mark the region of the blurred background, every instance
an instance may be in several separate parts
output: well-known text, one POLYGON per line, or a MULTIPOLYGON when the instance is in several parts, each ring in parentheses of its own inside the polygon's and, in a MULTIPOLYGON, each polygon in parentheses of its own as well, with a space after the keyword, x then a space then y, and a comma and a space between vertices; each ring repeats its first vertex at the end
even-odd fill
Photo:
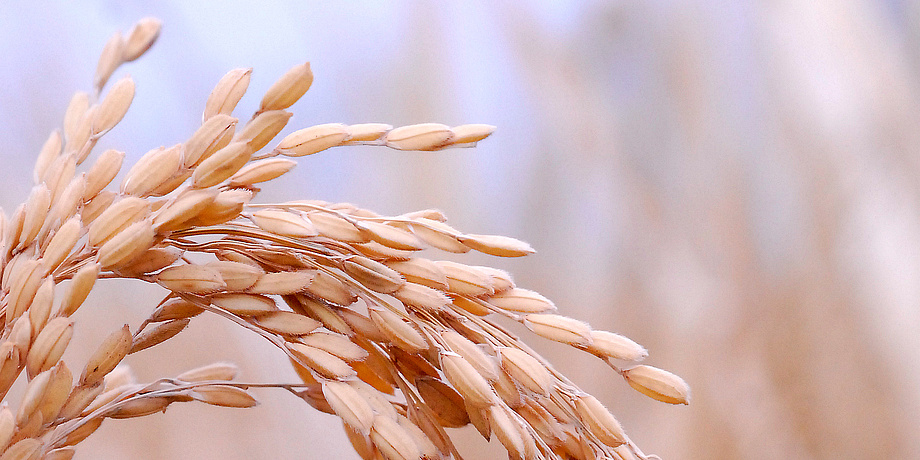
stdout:
MULTIPOLYGON (((58 127, 72 92, 89 89, 99 53, 110 34, 149 14, 165 21, 160 40, 146 56, 119 69, 114 78, 130 72, 137 83, 137 95, 126 119, 97 147, 125 150, 130 164, 149 149, 183 141, 197 128, 206 97, 223 73, 240 66, 256 69, 237 114, 247 116, 273 81, 293 65, 310 60, 316 79, 285 132, 320 123, 490 123, 499 129, 477 148, 418 154, 371 147, 339 148, 301 159, 295 171, 265 188, 261 202, 306 198, 351 202, 387 215, 438 207, 460 231, 510 235, 532 243, 538 254, 507 261, 471 255, 462 261, 512 270, 518 284, 553 298, 563 313, 633 338, 650 350, 647 363, 679 373, 694 389, 691 406, 672 407, 641 396, 597 360, 539 339, 530 341, 564 373, 608 405, 642 449, 666 459, 833 459, 920 458, 920 51, 920 3, 909 1, 722 1, 450 2, 416 1, 308 5, 304 2, 101 1, 0 4, 0 178, 0 205, 9 212, 28 195, 33 159, 50 131, 58 127)), ((355 458, 336 418, 321 414, 284 392, 261 391, 262 406, 248 411, 185 404, 172 406, 167 413, 136 420, 110 420, 82 445, 76 458, 139 459, 355 458)), ((266 343, 215 318, 199 318, 177 338, 128 359, 139 379, 150 380, 222 359, 239 363, 246 381, 297 381, 284 360, 266 343)), ((126 322, 136 328, 163 294, 153 285, 110 283, 78 312, 75 340, 65 359, 76 369, 106 334, 126 322)), ((480 452, 475 432, 458 432, 473 459, 500 455, 493 445, 480 452)))

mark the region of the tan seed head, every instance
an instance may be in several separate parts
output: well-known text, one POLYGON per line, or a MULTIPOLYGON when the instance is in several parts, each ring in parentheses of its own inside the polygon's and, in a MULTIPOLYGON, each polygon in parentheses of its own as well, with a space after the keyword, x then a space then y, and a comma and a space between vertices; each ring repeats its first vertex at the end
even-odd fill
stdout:
POLYGON ((628 438, 623 431, 621 426, 611 413, 595 397, 586 394, 576 398, 574 402, 575 411, 585 425, 600 441, 609 446, 615 447, 625 443, 628 438))
POLYGON ((112 74, 123 61, 124 49, 124 41, 120 32, 116 32, 108 41, 102 51, 97 67, 93 82, 97 91, 102 89, 112 74))
POLYGON ((286 125, 293 113, 282 110, 269 110, 258 114, 258 115, 245 125, 246 126, 235 135, 234 141, 247 143, 253 152, 260 150, 268 144, 271 140, 275 138, 286 125))
POLYGON ((126 194, 143 197, 151 195, 157 189, 178 173, 183 163, 184 147, 181 143, 171 147, 154 149, 146 154, 128 171, 121 185, 121 191, 126 194))
POLYGON ((196 382, 216 380, 230 381, 234 379, 239 372, 239 368, 235 365, 231 363, 221 362, 217 362, 184 372, 175 378, 187 382, 196 382))
POLYGON ((158 37, 161 27, 161 21, 155 18, 147 17, 138 21, 129 31, 124 41, 124 46, 122 52, 122 59, 127 62, 133 61, 141 56, 151 47, 158 37))
POLYGON ((451 384, 464 398, 465 402, 479 408, 485 408, 497 403, 497 396, 488 381, 463 357, 454 353, 441 353, 441 368, 446 378, 451 384))
POLYGON ((242 316, 250 316, 268 313, 279 310, 274 300, 269 297, 254 294, 232 293, 214 295, 210 297, 210 302, 215 306, 237 315, 242 316))
POLYGON ((404 429, 393 419, 378 414, 374 419, 370 435, 371 440, 386 460, 413 460, 421 458, 421 451, 414 441, 411 435, 404 429))
POLYGON ((489 303, 504 310, 521 313, 542 313, 556 311, 555 305, 548 299, 536 292, 519 288, 513 288, 495 294, 488 299, 489 303))
POLYGON ((30 348, 26 362, 26 367, 29 376, 33 377, 57 364, 67 347, 73 334, 73 321, 63 317, 51 319, 38 335, 30 348))
POLYGON ((349 145, 363 144, 380 145, 384 143, 383 136, 389 131, 393 129, 391 125, 379 123, 367 123, 363 124, 358 124, 347 126, 348 133, 348 137, 345 143, 349 145))
POLYGON ((210 267, 196 264, 184 264, 165 269, 156 275, 156 282, 161 285, 172 291, 199 294, 207 294, 216 292, 225 289, 226 285, 223 280, 218 271, 210 267))
POLYGON ((61 153, 63 145, 63 138, 60 131, 54 130, 49 136, 43 145, 37 157, 33 172, 33 179, 36 184, 40 182, 44 177, 47 170, 52 163, 61 153))
POLYGON ((134 338, 129 354, 135 353, 163 342, 175 336, 187 327, 190 321, 188 318, 184 318, 157 324, 143 331, 134 338))
POLYGON ((491 125, 483 124, 468 124, 452 127, 451 130, 454 135, 450 143, 460 146, 472 146, 477 142, 484 139, 489 136, 495 131, 496 127, 491 125))
POLYGON ((263 329, 277 334, 289 336, 303 336, 322 326, 322 323, 316 320, 296 313, 285 311, 275 311, 256 316, 252 320, 254 323, 263 329))
POLYGON ((528 255, 536 252, 530 245, 522 241, 508 237, 496 235, 484 235, 466 234, 458 237, 460 242, 471 248, 486 254, 502 257, 519 257, 528 255))
POLYGON ((83 225, 80 221, 80 216, 74 216, 63 223, 48 243, 42 256, 42 264, 49 274, 53 272, 67 257, 73 249, 83 232, 83 225))
POLYGON ((133 81, 130 77, 124 77, 115 84, 103 100, 94 115, 92 131, 94 136, 99 136, 107 132, 120 122, 129 108, 135 93, 135 85, 133 81))
POLYGON ((270 181, 290 171, 297 163, 291 160, 280 158, 270 158, 250 163, 241 169, 229 179, 229 187, 249 187, 257 183, 270 181))
POLYGON ((360 433, 367 434, 370 432, 374 418, 374 412, 367 400, 356 390, 346 382, 328 381, 322 384, 322 393, 332 409, 344 422, 360 433))
POLYGON ((526 327, 539 336, 555 341, 581 347, 589 346, 592 342, 591 329, 587 323, 568 317, 552 314, 529 314, 524 317, 524 323, 526 327))
POLYGON ((228 114, 217 114, 207 118, 200 127, 185 144, 185 154, 183 167, 187 168, 191 168, 199 164, 214 153, 229 144, 234 134, 238 120, 228 114))
POLYGON ((339 123, 318 125, 296 131, 285 137, 274 149, 283 155, 291 157, 297 157, 314 154, 332 147, 340 145, 349 137, 349 131, 347 126, 339 123))
POLYGON ((260 112, 285 109, 289 107, 302 97, 312 84, 313 80, 313 74, 310 68, 309 62, 295 66, 289 70, 277 81, 271 86, 262 99, 260 106, 260 112))
POLYGON ((197 188, 206 188, 216 185, 232 176, 249 161, 253 151, 251 147, 244 142, 233 142, 224 147, 202 161, 194 171, 192 178, 193 185, 197 188))
POLYGON ((448 144, 453 135, 449 127, 443 124, 431 123, 412 125, 395 128, 388 132, 385 137, 386 145, 392 148, 402 150, 435 150, 448 144))
POLYGON ((632 361, 640 361, 649 355, 645 348, 628 338, 621 335, 606 331, 594 330, 591 332, 592 342, 587 348, 590 352, 606 357, 611 357, 617 359, 632 361))
POLYGON ((370 309, 370 316, 382 333, 396 345, 409 353, 419 353, 429 348, 429 344, 422 334, 417 331, 414 327, 394 313, 386 309, 370 309))
POLYGON ((629 384, 638 391, 654 399, 671 404, 689 404, 690 398, 690 388, 683 379, 667 371, 647 365, 640 365, 624 371, 624 376, 629 384))
POLYGON ((553 377, 542 363, 528 353, 520 349, 511 347, 498 347, 498 353, 501 359, 501 366, 514 380, 518 382, 525 388, 535 393, 546 396, 551 391, 554 381, 553 377))
POLYGON ((247 292, 258 294, 273 294, 282 295, 291 294, 304 291, 313 281, 317 275, 316 270, 298 270, 296 271, 289 271, 268 273, 261 275, 253 285, 246 289, 247 292))
POLYGON ((332 354, 320 349, 296 342, 287 342, 286 346, 292 356, 301 364, 311 369, 319 375, 327 379, 344 380, 355 376, 356 372, 343 360, 332 354))
POLYGON ((297 238, 305 238, 318 235, 317 231, 310 222, 306 220, 298 214, 294 212, 272 209, 263 209, 253 213, 250 218, 258 227, 270 233, 282 236, 297 238))
POLYGON ((88 360, 80 380, 82 385, 92 385, 100 381, 120 363, 122 359, 126 356, 132 345, 132 335, 127 324, 121 328, 108 336, 102 343, 88 360))
POLYGON ((252 68, 246 69, 241 68, 232 70, 222 77, 208 97, 203 115, 203 121, 206 122, 216 115, 231 115, 234 109, 248 88, 252 71, 252 68))
POLYGON ((244 389, 226 385, 207 385, 197 387, 189 394, 195 399, 211 405, 226 407, 245 408, 252 407, 258 405, 256 398, 244 389))

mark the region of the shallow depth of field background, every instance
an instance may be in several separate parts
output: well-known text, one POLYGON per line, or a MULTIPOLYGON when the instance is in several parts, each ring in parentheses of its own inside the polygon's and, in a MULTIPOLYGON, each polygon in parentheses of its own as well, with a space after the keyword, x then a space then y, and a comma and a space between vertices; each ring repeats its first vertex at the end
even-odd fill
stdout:
MULTIPOLYGON (((285 132, 323 122, 488 123, 499 127, 479 148, 429 153, 400 152, 378 147, 339 148, 301 159, 295 171, 263 189, 260 202, 308 198, 349 202, 386 214, 438 207, 458 230, 514 236, 532 243, 539 253, 523 259, 501 260, 472 254, 458 260, 510 269, 520 285, 554 298, 561 312, 633 338, 650 349, 648 363, 682 375, 694 389, 692 405, 673 407, 642 397, 596 359, 535 338, 530 341, 565 373, 608 405, 642 449, 666 459, 920 458, 920 192, 920 8, 914 2, 849 0, 720 2, 589 2, 561 5, 508 2, 359 2, 349 6, 304 6, 302 2, 168 1, 155 6, 113 1, 0 4, 0 160, 3 164, 0 203, 8 213, 29 194, 33 158, 50 131, 58 127, 72 92, 89 89, 97 57, 110 34, 149 14, 165 20, 160 40, 143 59, 120 68, 115 78, 130 72, 138 86, 130 114, 98 147, 125 150, 130 164, 151 148, 183 141, 196 129, 207 94, 225 72, 236 67, 254 67, 250 91, 235 114, 246 119, 270 84, 292 65, 311 60, 316 79, 285 132)), ((175 403, 165 414, 134 420, 110 420, 81 446, 77 458, 146 459, 355 458, 336 418, 317 412, 288 393, 258 391, 264 405, 249 411, 175 403)), ((222 359, 238 362, 245 381, 297 381, 282 357, 265 342, 216 318, 201 317, 176 339, 127 359, 141 380, 150 380, 222 359)), ((77 314, 76 337, 65 361, 76 370, 106 334, 128 321, 135 328, 162 296, 158 287, 136 282, 97 292, 77 314)), ((459 432, 470 458, 488 458, 500 451, 475 451, 477 434, 459 432)))

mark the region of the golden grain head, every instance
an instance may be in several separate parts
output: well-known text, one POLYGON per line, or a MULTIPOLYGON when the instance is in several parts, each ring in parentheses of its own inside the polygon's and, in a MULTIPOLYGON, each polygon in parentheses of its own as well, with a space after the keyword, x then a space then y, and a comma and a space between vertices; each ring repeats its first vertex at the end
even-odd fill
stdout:
POLYGON ((259 403, 252 394, 245 390, 237 387, 226 385, 204 385, 196 387, 190 392, 190 396, 194 399, 212 405, 225 407, 246 408, 255 406, 259 403))
POLYGON ((446 378, 457 391, 463 396, 466 403, 481 408, 488 407, 496 402, 496 395, 491 385, 468 361, 458 354, 450 353, 443 353, 441 357, 441 368, 446 378))
POLYGON ((262 99, 260 107, 260 112, 286 109, 295 103, 310 87, 313 81, 313 74, 311 70, 309 62, 295 66, 290 69, 269 88, 262 99))
POLYGON ((387 145, 393 148, 401 150, 434 150, 447 144, 453 135, 448 126, 436 123, 425 123, 423 124, 412 125, 395 128, 387 133, 385 138, 387 145))
POLYGON ((363 396, 349 384, 345 382, 327 381, 322 384, 322 392, 334 412, 356 431, 363 434, 369 434, 374 420, 374 412, 371 406, 363 396))
POLYGON ((156 18, 148 17, 140 20, 129 30, 124 40, 124 46, 122 50, 122 60, 127 62, 135 60, 144 54, 153 44, 159 35, 162 24, 160 20, 156 18))
POLYGON ((559 314, 553 302, 534 291, 518 287, 506 270, 437 258, 440 250, 455 258, 472 250, 496 257, 521 257, 535 252, 529 244, 511 237, 461 232, 447 224, 443 212, 430 209, 388 217, 352 204, 310 200, 252 205, 261 187, 289 172, 304 157, 342 145, 378 145, 396 149, 429 151, 473 146, 496 129, 483 123, 456 126, 428 123, 397 127, 380 123, 328 123, 292 130, 272 148, 264 149, 294 118, 288 109, 309 90, 314 76, 308 63, 295 65, 267 89, 254 116, 241 126, 232 113, 249 87, 252 69, 234 69, 221 78, 204 103, 202 123, 184 143, 151 149, 126 170, 117 190, 108 190, 129 155, 111 148, 86 163, 98 141, 128 115, 136 83, 127 76, 104 88, 120 66, 145 54, 159 35, 161 23, 145 17, 124 35, 116 34, 104 46, 93 81, 93 94, 78 92, 70 101, 60 130, 52 133, 39 151, 33 171, 34 188, 9 219, 0 212, 0 308, 5 326, 0 342, 0 459, 70 459, 77 445, 109 418, 134 418, 162 412, 173 403, 194 402, 241 409, 257 405, 256 393, 264 388, 287 389, 318 410, 339 416, 356 451, 365 459, 457 458, 448 429, 472 424, 486 440, 494 436, 512 458, 646 458, 599 400, 583 392, 495 319, 500 316, 522 323, 533 334, 598 356, 636 390, 660 401, 685 405, 690 399, 688 385, 676 375, 649 365, 620 369, 614 360, 639 361, 648 351, 624 336, 592 329, 587 323, 559 314), (216 315, 259 335, 287 357, 303 384, 238 382, 236 365, 216 362, 147 384, 137 383, 124 358, 172 339, 200 315, 216 315), (96 350, 81 364, 82 372, 76 379, 63 360, 74 333, 94 312, 121 313, 108 305, 82 307, 99 279, 134 279, 160 286, 165 296, 149 301, 149 316, 135 328, 131 323, 95 340, 96 350), (6 395, 24 369, 28 380, 18 404, 12 407, 6 395))
POLYGON ((252 69, 234 69, 227 73, 218 83, 212 91, 207 100, 203 116, 203 121, 207 122, 217 115, 221 115, 230 116, 238 103, 248 88, 250 81, 252 69))
POLYGON ((185 152, 183 164, 184 168, 193 168, 209 157, 215 152, 223 148, 231 142, 235 131, 238 120, 228 114, 220 113, 208 117, 185 144, 185 152))
POLYGON ((99 136, 111 130, 116 124, 120 122, 127 112, 135 94, 135 85, 133 80, 129 77, 125 77, 114 84, 112 88, 101 102, 99 108, 95 114, 92 131, 94 135, 99 136))
POLYGON ((671 404, 689 404, 690 398, 690 388, 683 379, 665 370, 645 365, 640 365, 623 372, 627 381, 634 389, 654 399, 671 404))
POLYGON ((112 74, 123 61, 124 51, 124 41, 120 32, 116 32, 109 40, 104 47, 97 65, 96 73, 93 82, 95 88, 100 89, 104 86, 112 74))
POLYGON ((183 381, 189 382, 212 381, 229 381, 234 379, 239 372, 239 368, 235 364, 224 362, 220 362, 207 365, 181 373, 176 378, 183 381))

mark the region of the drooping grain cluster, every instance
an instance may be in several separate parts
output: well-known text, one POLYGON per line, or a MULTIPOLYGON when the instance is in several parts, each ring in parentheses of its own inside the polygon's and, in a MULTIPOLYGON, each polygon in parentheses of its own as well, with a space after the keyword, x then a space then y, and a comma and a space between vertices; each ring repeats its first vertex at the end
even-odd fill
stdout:
POLYGON ((425 248, 457 254, 473 250, 505 258, 532 254, 530 245, 508 237, 463 233, 449 226, 440 212, 427 210, 388 218, 351 205, 309 201, 253 205, 257 185, 280 176, 296 165, 291 159, 341 145, 374 144, 404 150, 433 150, 472 145, 492 133, 492 126, 423 124, 395 128, 381 124, 326 124, 294 131, 269 150, 263 150, 288 124, 290 107, 309 89, 313 78, 308 63, 294 67, 269 89, 252 119, 242 124, 231 114, 249 84, 250 70, 233 70, 220 81, 206 102, 202 125, 185 143, 151 150, 127 171, 119 186, 109 186, 122 168, 123 152, 103 151, 89 167, 83 167, 98 139, 121 121, 134 97, 134 81, 124 77, 96 102, 113 71, 147 51, 159 32, 158 20, 144 19, 124 37, 117 35, 106 45, 95 76, 95 96, 78 92, 65 113, 63 132, 54 132, 40 151, 34 172, 35 186, 25 203, 2 221, 2 340, 0 344, 0 393, 5 394, 24 369, 28 382, 23 400, 0 408, 0 459, 70 459, 76 445, 109 418, 137 417, 162 411, 175 402, 196 401, 230 407, 255 406, 251 387, 287 389, 319 410, 340 416, 356 451, 365 459, 460 458, 445 429, 473 424, 485 438, 496 436, 512 458, 647 458, 626 435, 613 415, 594 397, 581 391, 519 339, 494 321, 496 315, 520 322, 535 335, 593 353, 615 369, 634 389, 663 402, 688 403, 687 384, 671 373, 649 366, 619 367, 619 363, 641 361, 647 352, 632 340, 556 313, 556 307, 539 293, 516 287, 509 274, 497 269, 425 258, 425 248), (233 382, 237 368, 221 362, 147 384, 137 384, 121 361, 128 355, 156 345, 180 333, 194 317, 205 312, 219 315, 262 336, 289 357, 303 384, 233 382), (100 278, 131 278, 161 284, 169 292, 132 334, 127 324, 104 339, 77 377, 61 359, 76 326, 71 318, 100 278))

